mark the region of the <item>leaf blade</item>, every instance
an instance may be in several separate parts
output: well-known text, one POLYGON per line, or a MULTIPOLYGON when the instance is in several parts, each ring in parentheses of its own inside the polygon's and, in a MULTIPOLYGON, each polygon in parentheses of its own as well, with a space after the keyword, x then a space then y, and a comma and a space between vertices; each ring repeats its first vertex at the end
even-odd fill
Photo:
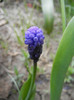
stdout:
POLYGON ((29 100, 34 100, 35 96, 36 86, 35 83, 32 91, 32 93, 29 100))
POLYGON ((31 75, 28 79, 23 85, 20 91, 19 98, 19 100, 25 100, 26 97, 28 93, 30 85, 31 79, 31 75))
POLYGON ((50 89, 50 96, 51 100, 59 100, 60 98, 61 93, 63 85, 66 72, 71 61, 73 56, 74 56, 74 27, 73 29, 74 25, 74 16, 71 21, 69 23, 65 30, 61 41, 59 45, 59 48, 58 48, 56 56, 54 61, 52 70, 51 74, 50 89))

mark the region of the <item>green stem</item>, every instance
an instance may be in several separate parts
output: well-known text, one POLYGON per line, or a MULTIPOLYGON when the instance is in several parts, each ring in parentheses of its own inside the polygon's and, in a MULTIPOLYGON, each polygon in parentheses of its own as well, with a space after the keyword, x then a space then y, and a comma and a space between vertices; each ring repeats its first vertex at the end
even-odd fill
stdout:
POLYGON ((66 18, 65 9, 65 5, 64 0, 60 0, 61 2, 61 7, 62 19, 63 29, 63 33, 66 27, 66 18))
POLYGON ((29 100, 29 98, 31 94, 34 84, 36 76, 37 67, 37 63, 34 62, 33 71, 31 83, 29 91, 27 96, 25 100, 29 100))

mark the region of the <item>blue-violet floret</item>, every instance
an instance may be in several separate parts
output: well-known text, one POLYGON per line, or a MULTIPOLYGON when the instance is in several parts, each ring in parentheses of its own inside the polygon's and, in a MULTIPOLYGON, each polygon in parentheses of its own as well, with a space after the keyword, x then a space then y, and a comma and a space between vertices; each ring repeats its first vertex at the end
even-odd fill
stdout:
POLYGON ((34 60, 36 62, 37 62, 42 52, 42 48, 44 41, 44 36, 42 30, 36 26, 33 26, 29 28, 25 33, 25 44, 28 45, 28 49, 30 56, 30 58, 34 60))

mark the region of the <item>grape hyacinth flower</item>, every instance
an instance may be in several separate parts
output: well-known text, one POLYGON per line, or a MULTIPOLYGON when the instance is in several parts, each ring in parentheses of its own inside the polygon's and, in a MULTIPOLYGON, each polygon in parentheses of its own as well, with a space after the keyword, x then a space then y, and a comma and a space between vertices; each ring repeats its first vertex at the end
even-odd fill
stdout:
POLYGON ((42 52, 42 48, 44 41, 44 36, 42 30, 36 26, 33 26, 29 28, 25 33, 25 44, 28 45, 28 51, 30 55, 30 57, 33 61, 34 59, 34 62, 37 62, 38 61, 40 56, 42 52))
MULTIPOLYGON (((31 100, 29 99, 34 98, 34 96, 32 93, 34 93, 35 89, 36 90, 35 86, 36 88, 35 81, 37 69, 37 61, 38 61, 40 56, 42 52, 42 49, 44 41, 44 36, 42 30, 36 26, 33 26, 29 28, 25 33, 25 44, 28 45, 28 50, 30 57, 33 61, 33 65, 34 63, 33 68, 33 69, 31 73, 29 73, 29 79, 27 80, 28 85, 29 83, 28 82, 30 82, 30 84, 27 92, 25 93, 27 93, 25 97, 24 95, 24 99, 22 94, 21 98, 22 96, 22 100, 31 100), (33 95, 33 97, 31 97, 32 95, 33 95), (32 80, 29 80, 30 79, 32 80)), ((23 90, 25 90, 24 87, 23 90)))

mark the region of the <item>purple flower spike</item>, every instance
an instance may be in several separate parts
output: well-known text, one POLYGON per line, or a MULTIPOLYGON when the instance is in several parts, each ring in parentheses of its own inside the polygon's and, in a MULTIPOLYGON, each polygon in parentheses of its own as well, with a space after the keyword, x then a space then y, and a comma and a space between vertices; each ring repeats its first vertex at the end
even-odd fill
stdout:
POLYGON ((37 62, 42 52, 42 46, 44 42, 44 36, 42 30, 36 26, 33 26, 29 28, 25 33, 25 44, 28 45, 28 49, 30 56, 30 58, 34 60, 34 62, 37 62))

